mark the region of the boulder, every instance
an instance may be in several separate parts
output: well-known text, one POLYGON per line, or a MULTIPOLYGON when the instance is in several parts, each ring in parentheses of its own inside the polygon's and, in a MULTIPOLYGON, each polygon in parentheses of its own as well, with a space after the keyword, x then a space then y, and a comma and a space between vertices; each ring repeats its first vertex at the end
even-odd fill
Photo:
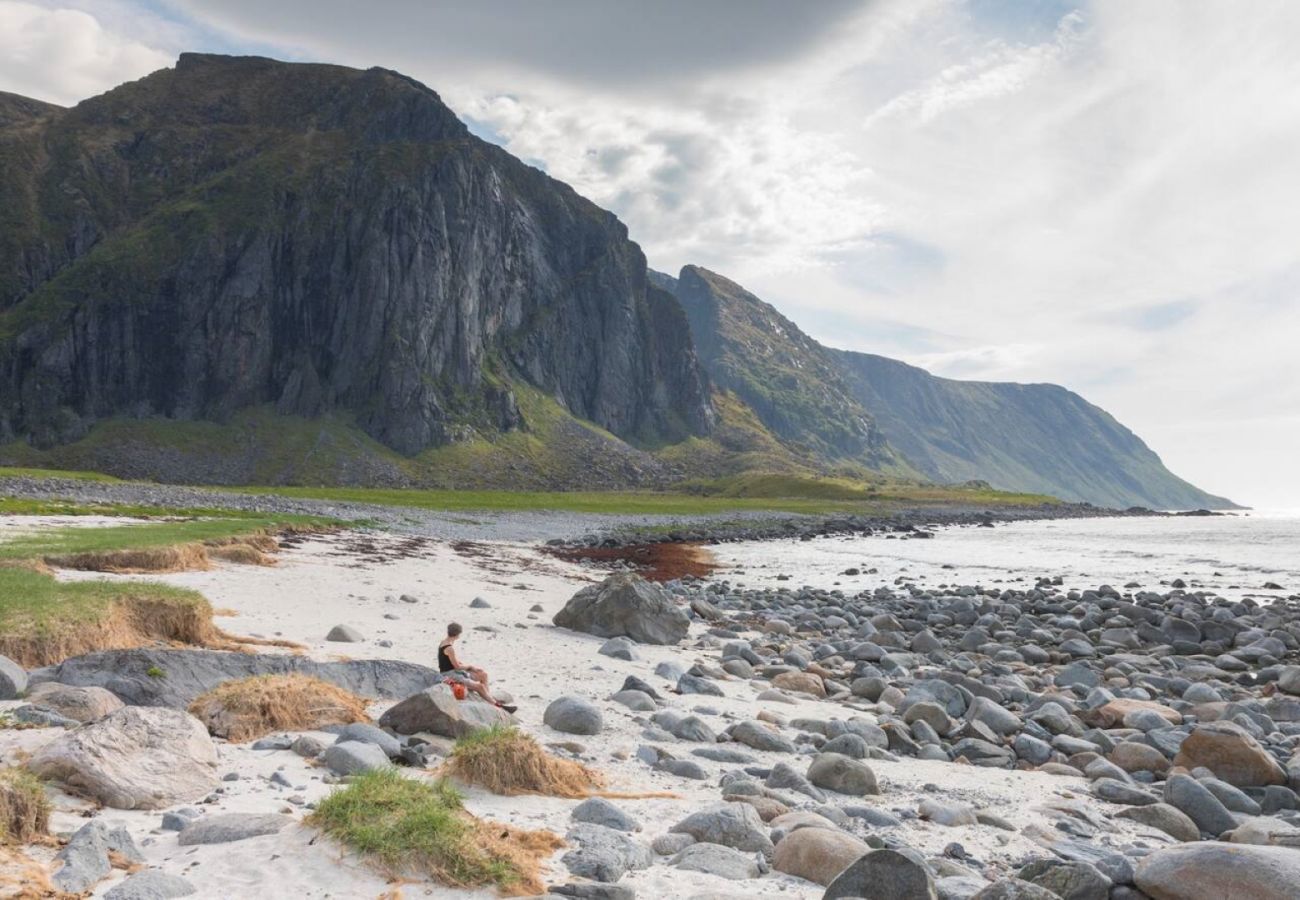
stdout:
POLYGON ((782 753, 794 753, 797 749, 792 742, 767 725, 756 720, 745 720, 731 727, 729 734, 732 740, 758 750, 782 753))
POLYGON ((651 696, 640 690, 622 690, 613 694, 609 699, 637 712, 649 712, 657 709, 657 705, 651 696))
POLYGON ((780 762, 772 767, 765 782, 766 787, 785 791, 792 790, 807 795, 820 802, 825 802, 826 798, 825 794, 810 782, 807 777, 785 762, 780 762))
POLYGON ((678 607, 665 589, 634 574, 619 573, 610 576, 601 583, 584 588, 572 597, 553 619, 554 625, 603 637, 627 636, 638 642, 647 644, 672 645, 679 643, 689 631, 690 618, 684 610, 678 607))
POLYGON ((1300 879, 1300 851, 1291 848, 1209 842, 1197 842, 1177 845, 1152 852, 1137 865, 1135 880, 1137 886, 1154 900, 1204 900, 1208 898, 1248 898, 1252 900, 1295 900, 1300 879))
POLYGON ((103 688, 91 686, 71 686, 52 683, 43 683, 34 686, 26 698, 33 704, 80 723, 87 723, 99 720, 124 706, 123 702, 113 693, 103 688))
POLYGON ((1295 695, 1300 695, 1300 666, 1286 666, 1280 670, 1277 682, 1278 688, 1286 694, 1295 695))
POLYGON ((147 869, 136 873, 109 889, 104 895, 104 900, 170 900, 195 894, 197 890, 194 885, 185 879, 156 869, 147 869))
POLYGON ((635 650, 635 642, 626 637, 620 636, 608 640, 598 650, 599 654, 613 658, 628 661, 635 661, 638 657, 635 650))
POLYGON ((1108 900, 1112 883, 1111 879, 1087 862, 1055 859, 1041 859, 1032 862, 1022 868, 1017 875, 1020 879, 1051 891, 1063 900, 1108 900))
POLYGON ((820 788, 854 796, 861 796, 880 793, 874 772, 864 763, 844 755, 833 753, 821 753, 813 761, 808 769, 807 778, 814 785, 820 788))
POLYGON ((973 896, 970 900, 1061 900, 1058 894, 1048 889, 1017 878, 1003 878, 986 887, 973 896))
POLYGON ((630 870, 647 868, 653 863, 653 855, 649 847, 633 839, 622 832, 596 824, 580 823, 569 830, 565 839, 576 848, 564 854, 561 860, 572 874, 604 883, 616 882, 630 870))
POLYGON ((702 872, 732 881, 748 880, 759 877, 761 873, 760 866, 752 854, 747 854, 729 847, 711 843, 694 843, 681 850, 671 861, 672 865, 679 869, 702 872))
POLYGON ((784 672, 775 676, 772 680, 773 687, 797 693, 801 693, 820 698, 825 698, 827 694, 824 682, 819 676, 808 672, 784 672))
POLYGON ((553 729, 564 733, 582 735, 594 735, 599 733, 603 726, 603 718, 600 710, 588 700, 570 695, 557 698, 548 705, 544 713, 543 720, 544 724, 553 729))
POLYGON ((355 722, 344 725, 337 733, 336 743, 341 743, 345 741, 357 741, 373 744, 381 748, 390 759, 400 758, 402 746, 400 741, 392 735, 380 728, 365 722, 355 722))
POLYGON ((340 624, 333 627, 326 635, 325 640, 332 642, 361 642, 365 640, 364 635, 354 627, 343 624, 340 624))
POLYGON ((863 841, 847 833, 821 828, 802 828, 787 834, 776 847, 773 862, 773 869, 825 886, 829 885, 854 862, 873 849, 863 841))
POLYGON ((0 655, 0 700, 12 700, 18 698, 26 691, 28 683, 27 673, 22 666, 5 656, 0 655))
POLYGON ((277 833, 293 820, 287 816, 276 814, 225 813, 202 817, 189 823, 178 834, 178 843, 183 846, 228 843, 277 833))
POLYGON ((110 851, 119 854, 130 863, 139 863, 144 860, 125 827, 108 825, 101 821, 90 821, 77 830, 55 857, 59 865, 53 876, 53 884, 62 891, 78 894, 88 890, 111 873, 112 865, 109 855, 110 851))
POLYGON ((1168 770, 1170 763, 1160 751, 1146 744, 1135 741, 1120 741, 1109 755, 1110 760, 1126 772, 1148 771, 1157 774, 1161 774, 1168 770))
POLYGON ((974 809, 967 805, 962 803, 937 800, 933 798, 923 798, 918 805, 918 813, 920 818, 948 827, 957 827, 979 824, 974 809))
POLYGON ((514 720, 510 714, 491 704, 473 699, 462 701, 456 699, 448 685, 436 684, 408 697, 386 711, 379 720, 380 726, 401 734, 429 733, 457 739, 480 730, 513 724, 514 720))
POLYGON ((1174 806, 1164 802, 1126 808, 1115 813, 1115 817, 1128 819, 1164 832, 1176 840, 1185 842, 1200 840, 1200 829, 1190 817, 1174 806))
POLYGON ((1108 702, 1096 709, 1080 711, 1079 715, 1086 723, 1094 727, 1107 729, 1121 726, 1126 715, 1138 710, 1147 710, 1154 711, 1174 726, 1182 723, 1182 714, 1168 706, 1153 701, 1125 698, 1119 698, 1108 702))
POLYGON ((1225 721, 1198 724, 1182 744, 1173 764, 1190 769, 1198 767, 1207 768, 1223 781, 1238 787, 1257 787, 1287 784, 1286 769, 1261 746, 1257 740, 1236 724, 1225 721))
POLYGON ((332 745, 321 754, 320 759, 337 775, 351 775, 389 768, 392 764, 388 756, 380 746, 368 742, 348 739, 332 745))
POLYGON ((574 821, 602 825, 619 831, 630 832, 641 831, 642 825, 637 819, 608 800, 600 797, 591 797, 579 804, 571 813, 571 817, 574 821))
POLYGON ((1133 806, 1152 804, 1157 803, 1157 798, 1132 782, 1108 777, 1102 777, 1092 781, 1092 791, 1094 795, 1101 799, 1114 803, 1133 806))
POLYGON ((1179 773, 1169 776, 1164 788, 1164 800, 1188 816, 1200 830, 1216 836, 1236 827, 1237 821, 1218 798, 1210 791, 1189 775, 1179 773))
POLYGON ((184 709, 200 695, 229 680, 261 675, 295 673, 316 677, 363 697, 398 699, 424 689, 443 680, 436 669, 402 661, 375 659, 323 662, 291 654, 257 654, 210 650, 146 648, 97 652, 67 659, 56 665, 32 671, 28 678, 33 685, 45 682, 106 688, 130 706, 165 706, 184 709))
POLYGON ((926 866, 906 854, 890 849, 880 849, 862 855, 833 879, 822 896, 822 900, 847 900, 854 897, 863 900, 939 900, 935 882, 926 866))
POLYGON ((969 721, 975 721, 983 723, 995 733, 1001 736, 1010 735, 1020 731, 1024 724, 1018 715, 984 697, 976 697, 974 702, 969 707, 966 716, 969 721))
POLYGON ((720 844, 744 851, 770 853, 773 848, 757 810, 747 803, 720 803, 691 814, 670 828, 670 832, 690 834, 696 841, 720 844))
POLYGON ((201 722, 187 713, 173 709, 126 707, 97 722, 68 732, 38 750, 28 763, 32 771, 112 807, 124 809, 158 809, 198 799, 217 785, 217 755, 215 746, 201 722))
POLYGON ((724 697, 723 691, 708 678, 689 672, 681 674, 677 681, 677 691, 682 694, 695 694, 724 697))

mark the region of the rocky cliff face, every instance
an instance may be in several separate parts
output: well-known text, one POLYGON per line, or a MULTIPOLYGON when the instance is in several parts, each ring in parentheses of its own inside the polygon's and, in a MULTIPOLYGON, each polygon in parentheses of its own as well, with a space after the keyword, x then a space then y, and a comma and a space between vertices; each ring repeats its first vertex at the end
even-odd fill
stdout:
POLYGON ((67 110, 0 97, 0 439, 50 444, 77 438, 95 421, 114 416, 220 420, 243 408, 271 404, 282 413, 310 416, 343 410, 377 440, 407 455, 475 431, 527 427, 511 385, 532 384, 572 413, 634 443, 662 443, 709 431, 713 418, 707 383, 693 355, 686 318, 672 295, 648 284, 644 257, 619 221, 562 184, 471 135, 434 92, 394 72, 187 54, 176 65, 67 110))
POLYGON ((716 384, 735 393, 779 439, 825 461, 850 461, 878 471, 905 469, 870 413, 850 392, 836 357, 770 306, 732 281, 698 266, 685 266, 677 279, 654 272, 656 282, 674 291, 685 310, 701 361, 716 384))

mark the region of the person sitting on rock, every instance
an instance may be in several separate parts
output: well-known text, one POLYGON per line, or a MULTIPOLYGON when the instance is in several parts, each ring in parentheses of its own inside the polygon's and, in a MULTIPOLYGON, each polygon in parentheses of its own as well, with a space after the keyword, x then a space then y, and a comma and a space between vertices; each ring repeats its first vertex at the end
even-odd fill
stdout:
POLYGON ((488 689, 488 674, 481 668, 462 664, 458 658, 454 645, 461 635, 463 630, 461 625, 453 622, 448 625, 447 636, 438 646, 438 662, 440 673, 448 680, 462 684, 465 688, 509 713, 515 713, 516 707, 504 704, 492 697, 488 689))

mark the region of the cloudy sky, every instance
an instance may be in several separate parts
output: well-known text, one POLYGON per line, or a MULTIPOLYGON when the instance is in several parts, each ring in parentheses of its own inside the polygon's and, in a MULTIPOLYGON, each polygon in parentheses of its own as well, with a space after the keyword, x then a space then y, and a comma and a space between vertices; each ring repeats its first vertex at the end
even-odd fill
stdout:
POLYGON ((482 135, 557 176, 623 217, 655 267, 672 272, 689 261, 720 271, 769 300, 826 344, 896 356, 951 377, 1060 382, 1109 410, 1145 438, 1173 470, 1205 488, 1257 506, 1300 506, 1300 5, 1284 0, 1095 0, 821 0, 809 4, 774 0, 475 0, 473 4, 435 0, 62 0, 0 0, 0 89, 69 104, 173 62, 180 50, 249 53, 399 69, 431 85, 482 135))

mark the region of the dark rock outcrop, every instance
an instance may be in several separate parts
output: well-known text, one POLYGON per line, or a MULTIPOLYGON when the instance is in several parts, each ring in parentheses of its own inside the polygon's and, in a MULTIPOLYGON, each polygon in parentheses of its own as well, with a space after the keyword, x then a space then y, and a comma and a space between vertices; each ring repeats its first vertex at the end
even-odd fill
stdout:
POLYGON ((228 680, 260 675, 297 673, 317 677, 364 697, 395 699, 408 696, 442 681, 438 673, 432 668, 402 661, 373 659, 326 662, 285 654, 248 654, 222 651, 177 649, 137 649, 98 652, 71 658, 58 664, 30 672, 31 683, 56 682, 67 685, 103 687, 130 705, 186 708, 193 699, 228 680))
POLYGON ((608 577, 601 583, 584 588, 574 595, 553 618, 554 625, 603 637, 627 636, 644 644, 677 644, 686 636, 690 621, 684 610, 677 606, 663 588, 636 575, 616 574, 608 577))
POLYGON ((23 438, 42 446, 76 439, 108 416, 224 420, 241 409, 271 405, 282 415, 344 414, 385 445, 407 455, 474 434, 530 427, 514 388, 528 384, 572 414, 631 442, 660 443, 708 432, 713 414, 682 310, 671 295, 648 284, 644 257, 617 219, 550 177, 472 135, 432 90, 389 70, 283 63, 261 58, 183 54, 177 64, 63 111, 5 96, 0 104, 0 201, 23 214, 4 220, 0 240, 0 440, 23 438))

